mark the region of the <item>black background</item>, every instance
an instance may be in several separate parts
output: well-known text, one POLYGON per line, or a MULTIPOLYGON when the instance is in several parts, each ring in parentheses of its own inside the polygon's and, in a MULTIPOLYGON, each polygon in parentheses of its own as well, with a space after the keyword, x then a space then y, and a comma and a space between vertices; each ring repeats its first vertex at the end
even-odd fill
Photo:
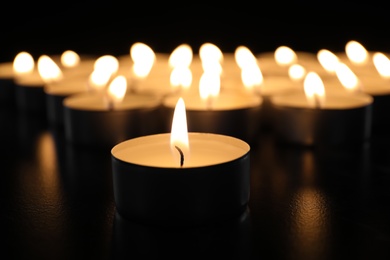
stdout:
POLYGON ((231 3, 214 3, 190 2, 160 5, 162 3, 143 2, 139 3, 121 2, 68 1, 61 3, 23 3, 13 2, 4 9, 0 21, 3 26, 3 34, 1 38, 0 61, 11 61, 18 52, 25 50, 36 56, 43 54, 57 54, 67 49, 72 49, 79 53, 99 55, 109 54, 116 55, 127 54, 132 43, 140 41, 149 45, 157 52, 170 52, 181 43, 189 43, 196 53, 201 43, 213 42, 225 52, 233 52, 238 45, 245 45, 255 52, 272 51, 281 45, 287 45, 296 50, 315 52, 323 48, 333 51, 343 51, 348 40, 358 40, 369 50, 386 52, 390 50, 390 29, 385 5, 373 2, 363 3, 348 2, 342 4, 334 1, 320 2, 295 1, 290 3, 277 2, 269 3, 258 2, 250 3, 243 1, 231 3))

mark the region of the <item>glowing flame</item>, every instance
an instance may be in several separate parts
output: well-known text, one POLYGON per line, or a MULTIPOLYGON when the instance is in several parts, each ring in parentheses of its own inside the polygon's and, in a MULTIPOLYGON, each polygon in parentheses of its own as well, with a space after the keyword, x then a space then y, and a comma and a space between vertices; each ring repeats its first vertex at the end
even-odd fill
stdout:
POLYGON ((242 69, 247 66, 257 65, 257 60, 253 53, 250 50, 250 49, 244 46, 238 46, 235 51, 234 56, 235 56, 235 60, 240 69, 242 69))
POLYGON ((304 88, 305 94, 309 104, 313 107, 321 107, 325 101, 325 90, 324 85, 321 79, 317 73, 313 72, 308 72, 304 80, 304 88))
POLYGON ((88 79, 88 85, 92 91, 96 91, 99 92, 103 90, 105 88, 109 81, 112 75, 111 72, 104 70, 95 69, 90 75, 88 79))
POLYGON ((275 60, 277 63, 278 64, 282 66, 287 65, 289 65, 297 61, 297 56, 295 52, 289 47, 285 46, 280 46, 275 50, 274 55, 275 60))
POLYGON ((126 93, 127 87, 127 82, 125 77, 121 75, 120 75, 118 76, 117 76, 113 79, 108 88, 108 93, 110 101, 111 102, 113 106, 119 104, 123 99, 126 93))
POLYGON ((133 62, 133 71, 134 75, 140 78, 145 78, 150 72, 153 66, 156 59, 156 56, 154 52, 149 46, 145 44, 140 42, 136 42, 131 46, 130 51, 130 55, 133 62))
POLYGON ((168 62, 170 67, 174 68, 180 66, 189 67, 191 64, 193 57, 193 52, 191 46, 187 44, 182 44, 177 47, 174 50, 169 57, 168 62))
POLYGON ((13 68, 14 72, 18 75, 23 74, 27 74, 32 72, 35 66, 35 63, 33 58, 32 55, 27 52, 19 52, 15 57, 13 63, 13 68))
POLYGON ((296 64, 294 64, 290 66, 288 71, 289 77, 293 80, 294 80, 298 81, 303 79, 306 74, 306 70, 302 65, 296 64))
POLYGON ((45 55, 41 55, 38 60, 37 64, 38 68, 38 71, 40 75, 45 82, 49 82, 61 80, 63 77, 62 71, 61 70, 58 66, 49 56, 45 55))
POLYGON ((178 66, 173 69, 170 75, 170 83, 172 87, 176 88, 181 87, 186 90, 188 90, 190 87, 192 83, 192 73, 190 69, 190 68, 183 66, 178 66))
POLYGON ((247 66, 249 65, 244 66, 241 71, 241 78, 244 86, 246 90, 256 90, 260 93, 259 89, 261 85, 263 82, 263 76, 259 67, 256 63, 256 65, 253 64, 252 66, 247 66))
POLYGON ((390 76, 390 60, 385 54, 378 52, 377 52, 373 54, 373 62, 375 67, 380 75, 385 78, 389 78, 390 76))
POLYGON ((104 55, 96 59, 96 60, 94 64, 94 70, 101 71, 105 71, 104 73, 114 74, 118 71, 119 67, 119 62, 117 58, 111 55, 104 55))
POLYGON ((317 58, 322 67, 328 72, 331 73, 335 72, 335 70, 339 62, 339 58, 332 52, 328 50, 324 49, 321 49, 317 54, 317 58))
POLYGON ((220 75, 221 75, 223 70, 222 67, 221 63, 223 60, 223 54, 221 50, 215 45, 211 43, 205 43, 200 47, 199 51, 199 55, 201 60, 202 66, 204 72, 216 73, 220 75))
POLYGON ((211 43, 205 43, 201 45, 199 51, 199 56, 202 62, 207 62, 207 64, 210 60, 215 62, 216 61, 220 63, 223 61, 223 54, 221 50, 215 45, 211 43))
POLYGON ((356 41, 350 41, 346 44, 345 49, 345 51, 347 56, 352 63, 361 65, 362 64, 366 63, 368 59, 368 52, 363 45, 356 41))
POLYGON ((352 92, 360 90, 361 86, 360 82, 357 77, 351 69, 345 64, 341 62, 340 62, 336 68, 335 73, 336 71, 336 75, 341 83, 344 87, 347 90, 352 92))
POLYGON ((73 67, 77 66, 80 62, 80 56, 75 52, 71 50, 66 50, 68 51, 64 51, 61 56, 61 64, 65 67, 73 67))
POLYGON ((204 72, 201 76, 199 83, 199 93, 202 100, 206 102, 210 107, 212 100, 216 97, 218 97, 220 90, 220 78, 219 74, 213 73, 204 72))
POLYGON ((171 132, 170 139, 170 144, 171 150, 176 161, 180 162, 181 167, 189 158, 189 142, 187 125, 186 110, 184 100, 180 97, 177 102, 175 108, 173 116, 171 132))

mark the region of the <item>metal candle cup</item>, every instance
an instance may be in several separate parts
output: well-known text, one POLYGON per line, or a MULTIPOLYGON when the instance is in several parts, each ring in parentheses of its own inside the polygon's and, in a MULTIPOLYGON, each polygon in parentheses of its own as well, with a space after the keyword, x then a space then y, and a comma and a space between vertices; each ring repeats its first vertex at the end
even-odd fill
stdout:
POLYGON ((85 77, 76 77, 67 79, 57 82, 50 84, 45 84, 44 91, 46 95, 46 101, 47 113, 48 121, 52 124, 58 126, 63 127, 64 123, 64 109, 63 102, 65 98, 71 95, 86 92, 88 91, 87 82, 88 84, 88 79, 85 77))
POLYGON ((93 94, 86 92, 72 95, 64 99, 64 130, 66 139, 72 143, 91 146, 96 146, 111 147, 116 144, 127 139, 143 135, 156 133, 161 131, 160 126, 160 116, 159 112, 160 100, 154 96, 138 95, 126 95, 121 103, 113 109, 109 109, 101 94, 93 94))
POLYGON ((246 210, 250 192, 250 147, 246 142, 233 137, 209 133, 189 133, 190 157, 184 159, 183 167, 175 159, 170 148, 170 133, 164 133, 135 138, 119 143, 111 149, 112 161, 114 193, 117 212, 129 219, 145 223, 170 226, 193 226, 236 217, 246 210))
POLYGON ((45 112, 46 108, 46 103, 45 99, 44 86, 45 83, 39 74, 38 71, 34 71, 34 73, 15 78, 15 92, 16 102, 17 108, 23 111, 40 112, 45 112))
POLYGON ((15 85, 14 80, 13 63, 11 62, 8 62, 0 64, 0 106, 15 106, 15 85))
POLYGON ((319 108, 314 108, 309 106, 304 94, 300 93, 273 97, 271 101, 274 107, 274 118, 273 122, 276 135, 279 139, 285 142, 308 146, 323 145, 341 145, 346 144, 361 143, 368 140, 371 136, 372 108, 373 98, 368 95, 350 95, 345 94, 333 95, 327 95, 325 105, 319 108))
POLYGON ((379 75, 375 76, 363 76, 363 75, 358 78, 361 80, 363 86, 361 91, 373 97, 373 110, 372 129, 373 135, 388 135, 390 128, 390 122, 388 114, 388 111, 390 111, 390 80, 380 77, 379 75))

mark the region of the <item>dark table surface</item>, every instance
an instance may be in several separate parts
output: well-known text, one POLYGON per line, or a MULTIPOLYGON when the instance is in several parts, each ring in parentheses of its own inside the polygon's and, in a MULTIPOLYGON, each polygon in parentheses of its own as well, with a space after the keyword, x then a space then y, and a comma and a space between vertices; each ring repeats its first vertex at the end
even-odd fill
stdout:
POLYGON ((305 148, 279 143, 270 131, 264 131, 255 143, 251 144, 251 194, 247 211, 237 219, 220 221, 218 225, 193 228, 174 229, 139 224, 123 219, 116 211, 113 193, 110 150, 76 146, 66 141, 62 130, 47 123, 45 116, 22 113, 11 108, 2 108, 0 112, 1 174, 0 190, 1 212, 0 217, 2 241, 2 259, 142 259, 207 258, 222 259, 390 259, 390 141, 386 136, 374 137, 368 142, 355 147, 329 148, 305 148))

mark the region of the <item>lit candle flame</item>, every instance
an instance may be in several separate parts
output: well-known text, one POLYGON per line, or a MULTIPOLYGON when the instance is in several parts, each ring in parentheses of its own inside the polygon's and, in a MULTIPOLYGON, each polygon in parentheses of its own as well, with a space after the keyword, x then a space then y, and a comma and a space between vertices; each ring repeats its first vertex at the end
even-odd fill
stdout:
POLYGON ((212 107, 212 103, 215 98, 218 97, 220 90, 220 75, 216 73, 208 72, 204 72, 201 76, 199 83, 199 93, 202 100, 206 102, 207 107, 210 108, 212 107))
POLYGON ((182 90, 188 90, 190 87, 192 83, 192 73, 190 68, 185 66, 179 66, 172 69, 170 76, 170 82, 171 86, 175 89, 179 88, 182 90))
POLYGON ((275 50, 274 55, 275 60, 280 66, 290 65, 297 61, 297 56, 295 52, 289 47, 285 46, 280 46, 275 50))
POLYGON ((305 94, 309 104, 313 107, 320 108, 318 107, 324 106, 323 105, 325 101, 325 90, 324 85, 321 79, 317 73, 313 72, 308 72, 304 80, 304 88, 305 94))
POLYGON ((322 67, 328 72, 330 73, 334 73, 337 66, 339 62, 339 58, 332 52, 326 49, 321 49, 321 50, 317 52, 317 58, 322 67))
POLYGON ((127 82, 125 77, 121 75, 114 77, 108 88, 109 108, 112 109, 120 103, 121 103, 126 93, 127 87, 127 82))
POLYGON ((189 142, 187 125, 186 110, 184 100, 180 97, 177 102, 174 111, 170 139, 170 145, 174 160, 179 162, 179 165, 182 166, 189 160, 189 142))
POLYGON ((64 51, 61 56, 61 63, 63 66, 68 68, 77 66, 80 62, 80 56, 75 52, 71 50, 66 50, 68 51, 64 51))
POLYGON ((181 44, 175 48, 169 57, 168 62, 170 67, 173 68, 180 67, 178 66, 188 67, 191 65, 193 57, 193 52, 191 46, 187 44, 181 44))
POLYGON ((345 47, 345 51, 348 58, 352 63, 359 65, 365 64, 367 62, 368 58, 368 52, 364 46, 358 42, 352 40, 347 43, 345 47))
POLYGON ((16 75, 16 76, 30 73, 32 72, 35 66, 35 63, 33 58, 31 54, 23 51, 23 52, 18 53, 15 57, 13 63, 13 70, 16 75))
POLYGON ((223 62, 223 54, 219 47, 218 48, 215 44, 209 43, 205 43, 201 45, 199 49, 199 56, 201 60, 206 62, 209 60, 221 62, 223 62))
POLYGON ((130 51, 130 55, 133 62, 133 66, 132 68, 134 75, 138 78, 145 78, 150 72, 153 66, 156 59, 156 56, 152 48, 145 44, 140 42, 136 42, 131 46, 130 51))
POLYGON ((303 79, 306 74, 306 70, 302 65, 296 64, 294 64, 289 67, 288 72, 290 78, 295 81, 299 81, 303 79))
POLYGON ((341 62, 339 62, 337 66, 335 71, 338 78, 340 82, 344 87, 347 90, 351 92, 357 92, 361 90, 361 84, 359 80, 353 71, 345 64, 341 62))
POLYGON ((37 64, 38 68, 38 71, 42 79, 46 82, 51 82, 60 80, 64 77, 61 70, 58 66, 49 56, 45 55, 41 55, 38 60, 37 64))
POLYGON ((380 52, 377 52, 373 54, 373 62, 376 69, 380 75, 381 76, 384 78, 390 78, 390 59, 384 54, 380 52))
POLYGON ((257 60, 253 53, 252 53, 250 49, 245 46, 238 46, 234 52, 235 60, 239 68, 242 69, 247 66, 257 65, 257 60))
POLYGON ((259 94, 261 93, 261 89, 260 89, 263 82, 263 76, 259 66, 256 64, 258 63, 254 64, 250 65, 252 66, 246 65, 241 69, 241 78, 244 86, 247 91, 254 91, 258 93, 259 94))
POLYGON ((222 67, 221 63, 223 62, 223 54, 221 50, 215 45, 211 43, 203 43, 199 50, 199 56, 201 60, 202 67, 204 72, 215 72, 221 75, 223 70, 222 67))
POLYGON ((100 71, 104 71, 110 74, 114 74, 118 71, 119 67, 119 63, 118 59, 114 56, 110 55, 102 55, 104 56, 100 56, 94 63, 94 70, 100 71))
POLYGON ((91 91, 101 92, 107 85, 112 75, 110 71, 99 69, 94 69, 90 75, 88 79, 88 85, 91 91))

